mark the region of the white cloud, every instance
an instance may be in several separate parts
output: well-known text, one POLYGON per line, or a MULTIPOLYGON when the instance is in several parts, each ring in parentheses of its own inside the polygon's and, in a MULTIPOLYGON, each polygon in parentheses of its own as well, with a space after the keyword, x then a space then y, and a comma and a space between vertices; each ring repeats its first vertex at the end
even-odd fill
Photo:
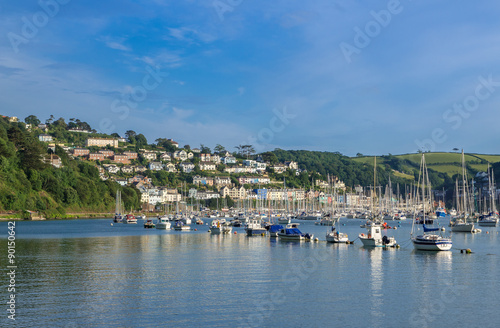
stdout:
POLYGON ((153 67, 168 68, 174 68, 182 66, 182 59, 180 55, 166 50, 163 50, 153 56, 144 56, 136 58, 136 59, 145 63, 153 67))
POLYGON ((199 40, 204 43, 209 43, 215 41, 216 37, 210 34, 205 32, 201 32, 197 29, 185 27, 178 28, 168 28, 170 37, 172 37, 178 40, 193 43, 199 40))
POLYGON ((125 38, 112 38, 108 36, 105 37, 102 37, 98 38, 98 41, 102 42, 108 47, 112 49, 130 52, 132 50, 130 47, 123 45, 126 40, 125 38))

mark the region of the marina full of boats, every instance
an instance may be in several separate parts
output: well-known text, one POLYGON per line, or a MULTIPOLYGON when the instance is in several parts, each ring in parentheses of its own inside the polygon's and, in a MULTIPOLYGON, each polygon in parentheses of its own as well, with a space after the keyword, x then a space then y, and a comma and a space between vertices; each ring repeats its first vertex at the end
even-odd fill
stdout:
POLYGON ((173 229, 179 231, 199 230, 198 226, 208 226, 207 231, 214 235, 232 234, 234 228, 242 228, 247 237, 266 236, 286 241, 318 241, 323 240, 329 243, 337 243, 352 244, 358 240, 365 247, 400 247, 392 232, 405 222, 411 223, 411 233, 399 242, 410 241, 416 250, 437 251, 450 251, 453 245, 450 233, 477 233, 482 231, 475 226, 496 227, 499 221, 499 216, 496 208, 494 178, 488 166, 488 180, 489 186, 488 199, 482 202, 482 212, 478 212, 472 188, 468 185, 463 150, 462 153, 462 172, 461 179, 456 181, 456 207, 448 211, 443 207, 444 202, 434 201, 424 153, 422 155, 417 185, 404 193, 407 198, 403 200, 399 191, 394 194, 390 179, 384 196, 377 185, 376 174, 376 157, 374 168, 374 183, 367 201, 363 204, 351 202, 347 207, 346 195, 338 195, 336 189, 331 187, 329 193, 330 197, 327 205, 312 201, 310 205, 306 202, 301 204, 288 200, 278 203, 263 199, 255 201, 253 209, 250 204, 240 203, 243 207, 218 211, 202 210, 194 212, 193 208, 181 210, 177 201, 175 211, 148 218, 144 215, 137 217, 130 213, 124 215, 120 191, 116 194, 116 212, 112 223, 137 224, 138 218, 144 221, 143 228, 155 228, 161 230, 173 229), (365 230, 350 236, 358 236, 351 240, 340 224, 340 220, 361 219, 360 227, 365 230), (305 231, 299 222, 313 223, 318 226, 325 226, 321 238, 305 231), (443 222, 447 222, 447 228, 443 222))

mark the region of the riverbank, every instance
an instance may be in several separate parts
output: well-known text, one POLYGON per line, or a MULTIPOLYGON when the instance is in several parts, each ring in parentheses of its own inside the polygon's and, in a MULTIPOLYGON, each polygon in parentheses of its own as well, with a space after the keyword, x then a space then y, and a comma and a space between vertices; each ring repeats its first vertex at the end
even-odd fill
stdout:
POLYGON ((113 217, 114 213, 107 212, 103 213, 94 213, 96 212, 88 213, 69 213, 62 215, 58 215, 54 217, 50 217, 46 218, 42 216, 37 216, 30 218, 24 217, 22 211, 17 213, 0 213, 0 221, 21 220, 30 220, 34 221, 47 220, 73 219, 85 218, 86 219, 98 218, 113 217))

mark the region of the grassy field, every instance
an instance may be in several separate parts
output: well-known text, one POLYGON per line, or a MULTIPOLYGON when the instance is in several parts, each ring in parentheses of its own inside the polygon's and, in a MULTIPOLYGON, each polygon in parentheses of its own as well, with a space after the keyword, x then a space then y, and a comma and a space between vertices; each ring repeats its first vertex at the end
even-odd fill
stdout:
MULTIPOLYGON (((425 157, 427 165, 438 164, 455 164, 461 165, 461 153, 441 153, 425 153, 425 157)), ((465 159, 466 163, 477 162, 482 159, 492 163, 500 162, 500 155, 492 155, 470 154, 465 154, 465 159)), ((402 155, 394 155, 395 157, 403 160, 407 160, 419 166, 421 158, 421 154, 404 154, 402 155)), ((373 164, 374 159, 373 156, 364 156, 362 157, 352 157, 351 159, 359 163, 373 164)), ((384 159, 381 157, 377 157, 377 163, 383 163, 384 159)))
MULTIPOLYGON (((438 172, 445 173, 451 177, 456 174, 461 174, 461 153, 447 153, 439 152, 437 153, 425 153, 426 163, 428 164, 428 168, 438 172)), ((480 164, 478 161, 485 160, 491 163, 500 162, 500 155, 465 154, 465 161, 472 169, 485 172, 487 169, 487 164, 480 164)), ((408 160, 418 167, 421 160, 421 154, 405 154, 401 155, 393 155, 397 158, 404 160, 408 160)), ((373 165, 374 157, 372 156, 365 156, 361 157, 354 157, 352 158, 355 162, 373 165)), ((402 178, 413 179, 412 176, 402 173, 393 171, 394 175, 402 178)), ((383 157, 377 157, 377 165, 383 165, 384 161, 383 157)), ((410 171, 415 168, 408 165, 404 165, 403 168, 408 171, 410 171)))
POLYGON ((473 155, 477 157, 485 160, 491 163, 493 163, 500 162, 500 155, 489 155, 473 154, 473 155))
POLYGON ((460 174, 462 171, 462 170, 461 166, 453 165, 429 165, 428 168, 438 172, 446 173, 451 177, 456 174, 460 174))
POLYGON ((414 180, 414 176, 413 175, 409 175, 404 173, 393 170, 392 171, 392 172, 395 176, 410 180, 414 180))
MULTIPOLYGON (((372 156, 364 156, 362 157, 352 157, 351 159, 355 161, 356 162, 360 163, 369 164, 373 165, 374 161, 374 157, 372 156)), ((378 158, 377 161, 378 162, 382 159, 380 158, 378 158)))
MULTIPOLYGON (((456 163, 461 165, 461 153, 426 153, 425 155, 426 163, 429 165, 433 164, 452 163, 456 163)), ((401 155, 395 156, 401 159, 406 159, 415 163, 420 164, 421 154, 407 154, 405 155, 401 155)), ((481 160, 479 158, 466 154, 465 155, 465 162, 477 161, 481 160)))
POLYGON ((473 169, 483 172, 486 172, 487 170, 488 165, 486 164, 470 164, 469 166, 473 169))

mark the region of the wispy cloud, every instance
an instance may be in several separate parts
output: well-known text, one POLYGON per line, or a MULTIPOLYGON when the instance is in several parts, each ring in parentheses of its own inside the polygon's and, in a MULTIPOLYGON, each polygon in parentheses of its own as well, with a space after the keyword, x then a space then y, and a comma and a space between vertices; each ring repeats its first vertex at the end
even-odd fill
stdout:
POLYGON ((127 41, 126 40, 125 38, 114 38, 107 36, 109 37, 102 37, 98 39, 98 40, 102 42, 109 48, 117 50, 126 51, 128 52, 133 50, 131 48, 123 44, 127 41))
POLYGON ((168 28, 169 33, 169 37, 171 37, 184 42, 192 43, 200 41, 204 43, 209 43, 215 41, 216 37, 208 33, 199 31, 198 29, 186 27, 182 27, 178 28, 168 28))
POLYGON ((182 66, 182 60, 181 56, 177 53, 171 52, 167 50, 162 50, 161 52, 155 55, 148 55, 136 58, 136 59, 154 67, 170 68, 174 68, 182 66))

